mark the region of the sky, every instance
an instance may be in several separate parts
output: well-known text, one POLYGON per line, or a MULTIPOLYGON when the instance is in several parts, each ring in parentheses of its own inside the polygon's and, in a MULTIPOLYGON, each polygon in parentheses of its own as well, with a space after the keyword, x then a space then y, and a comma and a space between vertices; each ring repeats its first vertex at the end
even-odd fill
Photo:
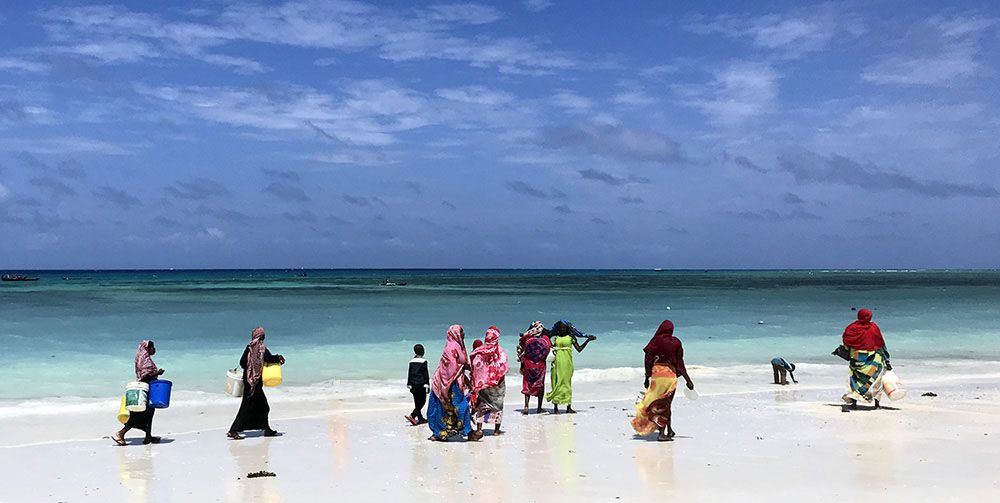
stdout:
POLYGON ((0 6, 0 268, 248 268, 277 267, 615 268, 1000 268, 1000 82, 1000 6, 992 2, 627 2, 528 0, 496 3, 355 2, 351 1, 55 3, 11 1, 0 6))

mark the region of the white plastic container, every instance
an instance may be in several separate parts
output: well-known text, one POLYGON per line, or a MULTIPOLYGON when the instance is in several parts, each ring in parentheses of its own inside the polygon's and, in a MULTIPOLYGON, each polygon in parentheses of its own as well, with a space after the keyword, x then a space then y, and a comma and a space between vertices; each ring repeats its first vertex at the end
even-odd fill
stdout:
POLYGON ((690 400, 696 400, 699 398, 699 394, 696 390, 692 389, 688 389, 687 387, 684 387, 683 390, 685 397, 690 400))
POLYGON ((145 411, 148 405, 149 384, 143 382, 135 381, 127 384, 125 388, 125 408, 130 412, 141 412, 145 411))
POLYGON ((227 395, 240 398, 243 396, 244 385, 242 375, 239 369, 229 369, 226 373, 226 386, 225 391, 227 395))
POLYGON ((897 401, 905 398, 907 392, 902 382, 894 372, 890 370, 884 373, 881 380, 882 389, 889 398, 894 401, 897 401))

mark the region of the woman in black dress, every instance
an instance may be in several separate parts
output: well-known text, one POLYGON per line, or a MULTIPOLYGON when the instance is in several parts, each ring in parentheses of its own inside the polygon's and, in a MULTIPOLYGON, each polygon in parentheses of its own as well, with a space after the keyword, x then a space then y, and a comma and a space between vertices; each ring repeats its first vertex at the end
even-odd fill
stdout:
POLYGON ((263 391, 262 374, 264 364, 285 364, 284 356, 278 355, 272 355, 264 343, 265 333, 263 327, 258 327, 253 330, 250 342, 241 357, 240 364, 244 369, 243 381, 244 387, 241 405, 236 417, 227 435, 230 439, 239 440, 245 438, 239 433, 248 430, 264 430, 264 436, 276 436, 277 432, 270 428, 268 421, 269 405, 263 391))
MULTIPOLYGON (((153 341, 143 339, 138 346, 135 359, 135 373, 138 380, 147 384, 164 374, 165 370, 157 367, 150 357, 156 352, 153 341)), ((146 409, 141 412, 130 412, 128 422, 112 437, 116 444, 122 446, 126 445, 124 436, 130 429, 135 428, 145 432, 144 444, 159 443, 160 437, 151 436, 151 427, 155 409, 147 405, 146 409)))

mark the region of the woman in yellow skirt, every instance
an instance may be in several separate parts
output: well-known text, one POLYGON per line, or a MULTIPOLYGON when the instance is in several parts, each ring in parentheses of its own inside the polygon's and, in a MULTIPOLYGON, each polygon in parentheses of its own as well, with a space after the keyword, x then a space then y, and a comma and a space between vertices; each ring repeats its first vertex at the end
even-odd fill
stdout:
POLYGON ((683 348, 680 340, 673 336, 673 323, 669 320, 664 320, 656 333, 644 349, 645 355, 645 377, 644 386, 647 390, 643 398, 636 406, 636 416, 632 422, 633 429, 641 436, 659 430, 658 441, 672 441, 675 433, 671 426, 671 407, 676 389, 678 377, 685 377, 687 388, 693 390, 694 385, 687 372, 683 359, 683 348))

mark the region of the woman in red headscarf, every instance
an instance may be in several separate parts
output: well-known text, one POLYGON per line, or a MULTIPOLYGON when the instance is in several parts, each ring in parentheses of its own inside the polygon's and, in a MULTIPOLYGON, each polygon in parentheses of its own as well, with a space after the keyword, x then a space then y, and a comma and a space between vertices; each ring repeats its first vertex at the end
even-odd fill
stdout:
POLYGON ((658 441, 671 441, 676 434, 671 426, 671 407, 676 389, 678 376, 685 377, 687 389, 694 390, 694 385, 687 372, 683 358, 683 348, 680 340, 673 335, 674 326, 670 320, 664 320, 644 350, 645 354, 645 377, 644 386, 647 390, 642 400, 636 404, 636 416, 631 423, 637 434, 644 435, 659 430, 658 441))
POLYGON ((872 312, 867 309, 860 309, 857 316, 857 320, 846 327, 842 336, 842 344, 849 349, 850 357, 849 367, 850 371, 848 392, 841 398, 852 407, 856 407, 858 399, 870 402, 874 400, 876 408, 880 407, 879 400, 881 389, 877 384, 882 373, 886 370, 891 370, 888 353, 885 342, 878 325, 872 322, 872 312))
POLYGON ((528 415, 530 399, 533 396, 537 397, 537 413, 542 413, 542 400, 545 394, 546 359, 550 352, 552 345, 548 331, 543 325, 541 321, 534 321, 526 331, 521 336, 517 347, 517 351, 522 377, 522 393, 524 397, 524 408, 521 414, 528 415))
POLYGON ((500 332, 496 326, 490 326, 486 333, 483 344, 473 350, 470 356, 472 367, 472 392, 470 401, 474 412, 473 417, 479 427, 471 436, 475 440, 483 437, 482 429, 484 423, 495 424, 494 435, 501 435, 501 425, 504 400, 506 391, 505 382, 505 377, 509 367, 507 354, 499 344, 500 332))
MULTIPOLYGON (((150 340, 142 340, 138 346, 135 359, 135 373, 138 381, 149 383, 164 374, 165 370, 157 367, 151 358, 156 352, 154 342, 150 340)), ((161 438, 150 435, 155 408, 147 406, 143 412, 130 412, 128 419, 123 428, 112 436, 115 443, 121 446, 127 445, 124 436, 130 429, 135 428, 145 432, 144 444, 158 443, 161 438)))
POLYGON ((247 346, 240 360, 240 366, 244 368, 244 385, 241 406, 227 435, 230 439, 239 440, 245 438, 239 433, 248 430, 264 430, 264 436, 276 436, 277 432, 270 427, 268 419, 269 411, 269 405, 263 391, 262 373, 264 364, 284 364, 286 359, 281 355, 272 355, 265 344, 265 330, 261 327, 257 327, 252 331, 251 340, 247 346))

